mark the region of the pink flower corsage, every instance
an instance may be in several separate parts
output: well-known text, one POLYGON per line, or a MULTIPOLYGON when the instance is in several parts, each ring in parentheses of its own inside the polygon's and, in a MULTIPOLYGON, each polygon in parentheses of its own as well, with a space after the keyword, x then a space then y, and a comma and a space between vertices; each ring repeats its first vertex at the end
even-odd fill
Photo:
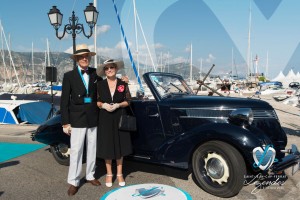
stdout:
POLYGON ((119 85, 117 88, 117 89, 119 92, 123 92, 125 87, 123 86, 125 85, 119 85))

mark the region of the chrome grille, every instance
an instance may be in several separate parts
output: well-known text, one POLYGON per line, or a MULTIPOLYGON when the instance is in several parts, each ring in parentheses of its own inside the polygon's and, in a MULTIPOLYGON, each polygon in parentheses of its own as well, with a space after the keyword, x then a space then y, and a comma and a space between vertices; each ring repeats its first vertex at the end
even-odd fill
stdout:
POLYGON ((273 119, 278 119, 278 117, 275 112, 274 110, 251 110, 253 111, 253 115, 254 119, 270 119, 275 118, 273 119))
POLYGON ((186 110, 186 112, 187 116, 181 116, 182 118, 186 117, 193 118, 223 118, 228 117, 232 110, 211 110, 207 109, 207 110, 198 109, 194 109, 192 110, 186 110))

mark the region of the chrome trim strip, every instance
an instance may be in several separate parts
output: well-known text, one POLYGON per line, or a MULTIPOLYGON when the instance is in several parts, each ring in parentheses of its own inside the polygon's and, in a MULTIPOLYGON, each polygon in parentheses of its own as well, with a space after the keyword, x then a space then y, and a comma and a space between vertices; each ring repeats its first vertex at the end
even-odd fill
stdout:
POLYGON ((182 107, 183 108, 177 108, 171 107, 170 110, 237 110, 232 108, 216 107, 190 107, 186 108, 182 107))
POLYGON ((139 158, 146 159, 150 160, 152 158, 143 156, 134 155, 133 157, 139 158))
MULTIPOLYGON (((237 110, 240 108, 234 108, 214 107, 198 107, 180 108, 176 108, 172 107, 174 108, 170 108, 170 110, 186 110, 187 112, 187 117, 186 115, 182 116, 184 115, 179 116, 179 118, 185 118, 183 119, 189 118, 202 119, 200 118, 215 119, 225 119, 229 116, 226 115, 231 111, 237 110), (222 113, 223 115, 222 117, 218 116, 210 116, 208 115, 213 115, 211 112, 213 111, 221 111, 219 112, 226 111, 222 113), (206 110, 209 112, 205 114, 200 111, 204 111, 206 110), (194 110, 196 113, 190 111, 194 110), (202 113, 197 113, 197 111, 201 112, 202 113)), ((252 110, 254 119, 277 119, 278 121, 278 117, 275 111, 276 110, 252 110)))
POLYGON ((227 119, 228 117, 227 116, 223 117, 214 117, 200 116, 179 116, 179 118, 198 118, 213 119, 227 119))

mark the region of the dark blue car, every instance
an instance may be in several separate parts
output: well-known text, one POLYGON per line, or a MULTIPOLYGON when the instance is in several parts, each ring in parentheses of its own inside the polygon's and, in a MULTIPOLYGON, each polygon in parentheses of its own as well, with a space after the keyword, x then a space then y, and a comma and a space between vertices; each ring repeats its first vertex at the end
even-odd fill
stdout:
MULTIPOLYGON (((143 75, 144 80, 147 85, 144 96, 140 95, 131 101, 131 107, 137 119, 138 131, 132 134, 132 140, 134 152, 129 158, 146 162, 155 163, 185 169, 191 168, 195 177, 201 188, 207 192, 220 197, 231 197, 237 194, 243 186, 245 175, 271 172, 276 173, 281 172, 285 169, 299 163, 299 153, 295 147, 291 150, 285 150, 287 142, 287 136, 281 126, 274 109, 266 102, 254 99, 210 96, 198 96, 193 93, 181 76, 175 74, 154 72, 150 72, 143 75), (286 157, 285 152, 291 153, 286 157)), ((34 140, 50 145, 54 158, 61 164, 69 165, 69 137, 63 133, 59 114, 39 127, 33 137, 34 140)))

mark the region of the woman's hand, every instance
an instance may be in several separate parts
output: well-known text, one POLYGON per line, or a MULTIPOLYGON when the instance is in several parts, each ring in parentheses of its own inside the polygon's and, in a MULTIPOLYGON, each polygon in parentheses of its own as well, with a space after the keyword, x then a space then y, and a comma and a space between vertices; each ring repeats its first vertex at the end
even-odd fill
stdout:
POLYGON ((112 105, 111 105, 107 103, 103 103, 102 105, 102 109, 104 109, 108 111, 108 112, 112 112, 113 110, 112 109, 112 105))
POLYGON ((111 112, 112 112, 120 107, 120 104, 119 103, 115 103, 112 105, 112 109, 111 112))

